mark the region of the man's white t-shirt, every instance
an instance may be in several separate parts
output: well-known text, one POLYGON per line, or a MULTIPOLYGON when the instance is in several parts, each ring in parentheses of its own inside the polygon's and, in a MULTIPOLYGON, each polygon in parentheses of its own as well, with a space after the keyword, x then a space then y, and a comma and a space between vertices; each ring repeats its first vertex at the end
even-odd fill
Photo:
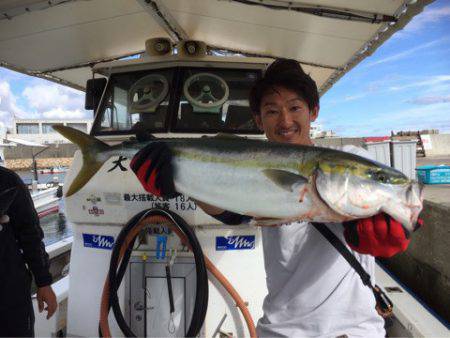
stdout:
MULTIPOLYGON (((374 295, 368 287, 364 286, 358 274, 340 254, 313 226, 306 222, 297 222, 287 225, 262 228, 262 234, 268 294, 265 298, 263 306, 264 315, 258 322, 257 329, 259 337, 336 337, 344 334, 350 337, 385 337, 384 320, 376 312, 374 295)), ((373 257, 353 252, 360 263, 372 277, 372 284, 374 280, 375 261, 373 257)), ((344 244, 345 243, 342 224, 326 224, 344 244)), ((366 157, 370 157, 369 153, 363 149, 352 146, 343 146, 342 150, 366 157)))

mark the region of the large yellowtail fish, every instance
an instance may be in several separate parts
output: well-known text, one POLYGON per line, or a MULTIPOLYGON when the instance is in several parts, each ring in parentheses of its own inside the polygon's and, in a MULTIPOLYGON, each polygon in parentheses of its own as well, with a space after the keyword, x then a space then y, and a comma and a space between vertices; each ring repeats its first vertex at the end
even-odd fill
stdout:
POLYGON ((242 214, 272 219, 268 223, 280 223, 298 220, 304 220, 326 222, 339 222, 368 217, 384 211, 400 222, 409 230, 413 230, 422 207, 421 188, 418 183, 410 180, 402 173, 392 168, 371 160, 353 154, 326 148, 275 143, 261 140, 252 140, 236 137, 183 138, 157 139, 146 142, 127 142, 112 146, 82 132, 68 127, 58 125, 53 128, 80 147, 83 157, 83 166, 67 191, 66 196, 70 196, 80 190, 95 174, 109 158, 122 155, 130 159, 139 150, 151 142, 165 142, 173 153, 174 183, 177 191, 198 200, 223 209, 242 214))

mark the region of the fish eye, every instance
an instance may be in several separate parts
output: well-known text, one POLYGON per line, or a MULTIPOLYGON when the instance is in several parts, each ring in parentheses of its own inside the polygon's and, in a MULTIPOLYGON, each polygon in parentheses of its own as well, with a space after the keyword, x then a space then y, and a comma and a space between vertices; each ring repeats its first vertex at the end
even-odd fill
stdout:
POLYGON ((385 183, 390 183, 390 179, 386 174, 381 171, 373 171, 369 172, 370 177, 374 180, 378 182, 385 183))
POLYGON ((377 180, 383 183, 384 183, 388 182, 389 178, 388 180, 387 176, 382 173, 379 173, 377 176, 377 180))

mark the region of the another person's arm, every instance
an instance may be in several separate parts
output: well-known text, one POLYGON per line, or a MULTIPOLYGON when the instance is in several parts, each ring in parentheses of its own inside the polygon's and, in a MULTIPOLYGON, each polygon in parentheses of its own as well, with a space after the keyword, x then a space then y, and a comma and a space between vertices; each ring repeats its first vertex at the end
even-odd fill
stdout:
POLYGON ((45 246, 42 240, 44 236, 42 229, 40 226, 39 219, 29 192, 27 188, 18 176, 14 174, 13 178, 17 187, 17 193, 11 205, 8 210, 8 215, 10 219, 10 223, 17 239, 19 246, 22 250, 24 259, 34 276, 35 282, 38 288, 37 293, 38 304, 40 313, 44 308, 44 303, 47 305, 46 310, 48 311, 47 318, 50 318, 56 310, 57 306, 56 297, 51 287, 52 277, 49 271, 49 257, 45 250, 45 246))

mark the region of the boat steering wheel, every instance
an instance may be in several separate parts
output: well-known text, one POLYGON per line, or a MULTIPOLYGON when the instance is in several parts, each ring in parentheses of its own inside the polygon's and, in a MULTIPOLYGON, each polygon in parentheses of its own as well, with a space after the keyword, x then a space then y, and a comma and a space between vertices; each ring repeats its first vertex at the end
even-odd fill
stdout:
POLYGON ((168 82, 166 78, 159 74, 152 74, 141 78, 132 85, 129 91, 129 104, 131 113, 140 112, 155 112, 156 109, 166 96, 168 92, 168 82))
POLYGON ((184 95, 189 102, 194 108, 195 111, 204 112, 218 112, 221 106, 228 100, 229 94, 229 88, 226 82, 220 77, 211 73, 199 73, 191 76, 184 82, 183 91, 184 95))

